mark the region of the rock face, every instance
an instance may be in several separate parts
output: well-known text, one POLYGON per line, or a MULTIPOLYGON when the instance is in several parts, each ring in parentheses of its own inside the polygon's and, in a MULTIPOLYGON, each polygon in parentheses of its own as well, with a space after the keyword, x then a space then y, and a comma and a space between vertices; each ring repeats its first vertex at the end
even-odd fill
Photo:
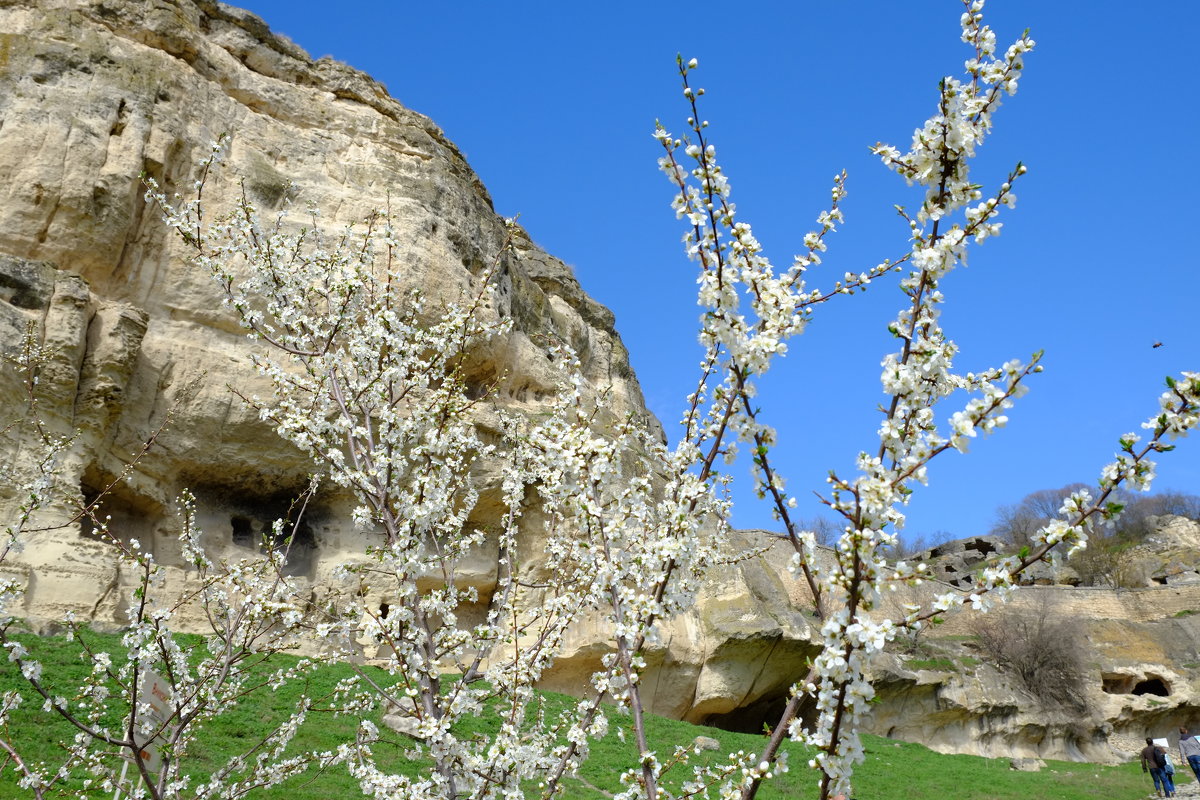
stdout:
MULTIPOLYGON (((1041 700, 1008 670, 1000 668, 981 644, 977 625, 990 619, 962 610, 914 641, 902 642, 878 664, 874 682, 880 696, 866 729, 873 733, 923 743, 939 751, 1002 757, 1050 758, 1115 763, 1134 759, 1146 736, 1175 737, 1179 725, 1194 729, 1200 722, 1200 586, 1186 579, 1186 570, 1161 582, 1150 576, 1145 587, 1129 589, 1040 585, 1021 587, 1002 613, 1063 623, 1066 636, 1076 639, 1081 652, 1081 704, 1066 704, 1041 700)), ((1173 561, 1190 565, 1198 556, 1200 523, 1177 517, 1160 519, 1158 532, 1128 556, 1140 564, 1168 554, 1173 561)), ((945 548, 953 556, 964 549, 960 545, 945 548)))
MULTIPOLYGON (((928 563, 932 577, 957 587, 968 587, 973 585, 976 573, 986 565, 989 559, 1004 551, 1005 544, 1000 536, 988 535, 965 538, 942 543, 914 556, 911 560, 928 563)), ((1078 585, 1080 581, 1078 574, 1070 566, 1062 565, 1055 567, 1039 562, 1027 569, 1022 575, 1022 585, 1078 585)))
MULTIPOLYGON (((763 549, 763 555, 735 566, 711 570, 691 609, 666 623, 657 643, 649 644, 646 659, 649 669, 642 682, 654 713, 744 732, 762 732, 764 723, 776 723, 786 702, 791 684, 804 674, 809 659, 816 655, 811 596, 803 581, 788 574, 791 546, 764 531, 744 531, 731 542, 733 552, 763 549)), ((608 649, 586 626, 574 631, 545 686, 565 693, 585 684, 608 649)))
MULTIPOLYGON (((400 256, 409 281, 432 300, 455 298, 499 254, 507 233, 479 179, 434 122, 401 106, 370 78, 332 60, 314 60, 252 15, 219 3, 156 0, 0 3, 0 347, 11 354, 30 323, 54 357, 41 376, 42 412, 57 431, 79 430, 69 465, 83 498, 96 497, 174 407, 171 427, 128 479, 113 487, 104 508, 120 536, 138 539, 162 564, 179 564, 171 505, 183 486, 196 492, 200 522, 217 552, 256 546, 260 532, 281 514, 311 468, 302 454, 285 445, 228 387, 250 394, 270 391, 250 370, 251 344, 224 308, 212 280, 188 264, 188 252, 144 200, 139 174, 152 176, 169 191, 192 189, 197 161, 218 134, 230 134, 229 169, 215 175, 207 189, 218 214, 244 189, 263 210, 279 209, 287 195, 321 208, 331 227, 362 220, 371 209, 389 206, 403 235, 400 256)), ((658 424, 647 412, 610 312, 584 293, 568 267, 519 234, 515 254, 504 256, 494 313, 514 319, 514 331, 476 355, 470 379, 489 384, 502 375, 495 402, 536 414, 558 378, 535 338, 551 334, 575 346, 592 387, 611 387, 615 411, 658 424)), ((32 543, 23 557, 31 569, 28 614, 54 619, 69 606, 85 609, 99 622, 119 623, 112 564, 85 528, 69 542, 60 531, 32 543)), ((312 515, 293 569, 316 580, 344 553, 362 549, 364 540, 337 521, 345 518, 337 497, 323 497, 312 515)), ((20 385, 7 369, 0 384, 4 421, 21 406, 20 385)), ((28 457, 9 446, 7 459, 28 457)))
POLYGON ((1157 529, 1142 543, 1127 554, 1128 571, 1132 580, 1152 586, 1173 586, 1200 583, 1200 522, 1178 516, 1152 517, 1157 529))
POLYGON ((998 536, 978 536, 943 543, 915 556, 912 560, 927 562, 932 577, 955 586, 968 586, 972 584, 975 573, 990 557, 1002 551, 1002 544, 998 536))
MULTIPOLYGON (((79 431, 66 470, 84 501, 109 490, 101 513, 112 516, 111 530, 150 549, 159 563, 176 566, 169 585, 182 594, 190 584, 178 550, 174 497, 186 486, 198 497, 198 521, 215 556, 246 554, 307 480, 310 465, 228 390, 268 394, 250 368, 251 347, 207 276, 188 266, 188 253, 144 202, 139 173, 152 176, 169 191, 190 189, 198 160, 218 134, 230 133, 229 166, 205 189, 215 214, 228 207, 243 177, 247 193, 263 209, 278 209, 288 195, 321 208, 332 226, 349 223, 388 203, 404 236, 401 257, 412 285, 452 298, 494 258, 507 234, 483 186, 455 147, 432 121, 405 108, 369 77, 328 59, 314 60, 251 14, 206 0, 8 0, 0 5, 0 349, 12 354, 28 324, 54 355, 42 374, 43 415, 57 432, 79 431), (113 485, 125 464, 174 408, 171 426, 128 478, 113 485)), ((809 650, 807 617, 783 569, 758 561, 714 574, 692 614, 677 620, 651 655, 652 711, 707 720, 782 697, 809 650)), ((473 360, 480 383, 504 376, 493 399, 509 408, 538 413, 558 377, 533 338, 552 333, 577 349, 592 387, 610 387, 616 411, 658 424, 647 412, 610 312, 585 294, 568 267, 524 238, 504 263, 495 312, 514 319, 514 331, 473 360)), ((33 537, 19 561, 4 566, 27 583, 25 615, 55 621, 69 610, 101 627, 123 625, 127 582, 106 545, 90 536, 86 522, 33 537)), ((297 538, 289 569, 319 585, 333 565, 366 547, 366 535, 352 530, 344 498, 322 495, 297 538)), ((567 691, 581 689, 605 650, 593 632, 579 630, 547 683, 567 691)), ((485 602, 497 578, 496 552, 463 567, 485 602)), ((22 405, 21 387, 11 370, 0 370, 0 424, 22 405)), ((7 468, 28 466, 29 451, 10 438, 1 442, 7 468)), ((12 511, 16 500, 7 484, 0 491, 0 514, 12 511)), ((471 522, 484 525, 493 510, 481 504, 471 522)), ((71 508, 59 508, 56 519, 70 519, 71 508)))

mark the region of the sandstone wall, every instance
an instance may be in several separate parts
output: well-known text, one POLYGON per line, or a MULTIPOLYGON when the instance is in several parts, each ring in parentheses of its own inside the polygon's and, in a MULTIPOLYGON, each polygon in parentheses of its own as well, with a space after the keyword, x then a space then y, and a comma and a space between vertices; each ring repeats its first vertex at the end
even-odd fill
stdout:
MULTIPOLYGON (((289 198, 321 207, 331 228, 363 219, 370 209, 390 207, 403 234, 400 256, 409 280, 432 300, 455 299, 497 255, 507 234, 481 182, 434 122, 401 106, 374 80, 330 59, 314 60, 254 16, 222 4, 187 0, 63 1, 0 3, 0 348, 11 354, 29 323, 54 356, 41 375, 42 412, 57 433, 78 432, 66 471, 80 500, 91 499, 109 484, 173 408, 170 428, 127 480, 115 485, 103 508, 118 536, 136 538, 164 564, 179 563, 173 499, 186 486, 198 496, 200 522, 215 554, 244 552, 306 483, 311 466, 230 392, 269 393, 250 368, 252 348, 206 275, 190 266, 187 250, 144 202, 139 174, 154 176, 167 190, 190 192, 197 160, 218 134, 230 135, 229 166, 207 186, 209 214, 228 208, 241 187, 269 214, 289 198)), ((520 235, 514 256, 503 257, 498 298, 490 313, 514 319, 514 332, 474 355, 471 379, 483 384, 504 375, 494 401, 531 414, 541 408, 558 378, 535 338, 550 335, 569 341, 580 354, 591 386, 612 388, 617 413, 632 413, 654 428, 609 311, 584 294, 569 267, 520 235)), ((30 583, 28 614, 52 619, 68 608, 83 609, 100 624, 121 624, 115 567, 104 547, 78 525, 37 536, 23 555, 30 583)), ((367 539, 345 523, 346 500, 328 492, 318 498, 305 530, 306 550, 294 568, 316 581, 347 553, 361 552, 367 539)), ((20 384, 10 371, 3 371, 0 393, 5 422, 21 412, 20 384)), ((30 447, 9 437, 5 444, 6 467, 28 466, 30 447)), ((496 571, 493 562, 469 565, 485 579, 496 571)), ((11 482, 0 501, 12 508, 11 482)), ((481 505, 475 523, 494 511, 481 505)), ((74 512, 55 508, 59 521, 74 512)))
MULTIPOLYGON (((1010 602, 1013 607, 1033 609, 1044 603, 1054 610, 1055 615, 1079 620, 1081 624, 1088 621, 1121 620, 1133 623, 1150 623, 1182 614, 1200 613, 1200 585, 1189 584, 1178 586, 1151 587, 1116 590, 1098 587, 1030 586, 1016 592, 1010 602)), ((943 634, 968 634, 972 618, 969 614, 953 615, 938 631, 943 634)))
MULTIPOLYGON (((370 209, 389 206, 404 235, 401 256, 411 283, 430 294, 453 298, 499 253, 506 232, 481 181, 434 122, 402 106, 374 80, 335 61, 312 58, 247 12, 204 0, 5 0, 0 3, 0 348, 11 354, 30 322, 55 355, 42 375, 43 413, 58 432, 79 431, 67 465, 69 488, 81 502, 97 496, 174 407, 176 418, 128 480, 114 485, 103 509, 118 536, 137 539, 164 564, 180 564, 174 500, 184 486, 197 494, 199 523, 215 556, 246 554, 304 484, 311 465, 281 441, 230 390, 267 393, 249 365, 253 346, 225 310, 211 279, 189 266, 188 253, 145 204, 138 174, 152 175, 169 191, 190 191, 196 161, 219 134, 230 134, 229 165, 205 190, 211 213, 228 208, 242 178, 252 200, 270 212, 290 197, 321 207, 331 227, 361 219, 370 209)), ((758 562, 714 573, 694 611, 675 622, 650 656, 653 711, 700 720, 783 695, 808 651, 808 622, 785 573, 758 562)), ((580 353, 591 387, 612 387, 616 413, 637 415, 654 428, 609 311, 586 295, 567 266, 522 237, 515 257, 506 258, 495 313, 513 318, 515 330, 472 360, 480 383, 504 376, 493 401, 536 414, 555 385, 556 375, 535 339, 547 333, 565 339, 580 353)), ((105 544, 89 536, 86 521, 35 536, 18 562, 6 565, 29 585, 25 612, 30 619, 53 620, 70 610, 102 627, 122 626, 130 576, 123 575, 105 544)), ((323 492, 306 518, 305 551, 293 569, 319 587, 333 564, 362 551, 370 538, 349 526, 345 498, 323 492)), ((594 629, 582 628, 547 683, 554 688, 580 691, 605 650, 594 629)), ((495 549, 462 566, 462 577, 481 589, 481 614, 497 577, 495 549)), ((19 414, 22 388, 11 372, 0 370, 0 408, 19 414)), ((11 438, 0 440, 8 472, 28 465, 30 447, 11 438)), ((186 592, 191 578, 181 565, 168 581, 171 591, 186 592)), ((13 510, 12 481, 0 490, 0 513, 13 510)), ((486 524, 495 507, 482 502, 471 522, 486 524)), ((47 515, 58 523, 75 513, 69 505, 47 515)))
MULTIPOLYGON (((1134 758, 1145 736, 1173 737, 1179 725, 1194 728, 1200 723, 1200 585, 1184 584, 1117 590, 1097 587, 1023 586, 994 615, 1019 614, 1033 620, 1042 615, 1052 624, 1064 621, 1081 646, 1083 706, 1079 707, 1045 702, 1029 690, 1009 671, 999 668, 975 640, 976 625, 988 619, 966 609, 950 614, 944 623, 922 633, 921 646, 903 642, 878 663, 874 681, 880 697, 865 728, 873 733, 923 743, 941 752, 974 754, 997 757, 1036 757, 1116 763, 1134 758)), ((924 595, 947 590, 949 586, 935 582, 918 590, 924 595)))

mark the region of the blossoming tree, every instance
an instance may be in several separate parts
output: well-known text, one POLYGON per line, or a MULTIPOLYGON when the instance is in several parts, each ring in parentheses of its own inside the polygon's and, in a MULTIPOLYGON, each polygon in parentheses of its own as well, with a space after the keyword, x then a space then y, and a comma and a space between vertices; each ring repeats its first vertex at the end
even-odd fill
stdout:
MULTIPOLYGON (((201 196, 225 146, 219 141, 199 169, 194 199, 168 198, 151 181, 148 195, 219 284, 232 311, 266 350, 255 365, 275 389, 270 398, 245 397, 284 438, 311 456, 315 476, 355 498, 354 524, 376 533, 376 545, 341 568, 335 585, 317 601, 282 570, 287 550, 234 562, 212 561, 182 499, 184 549, 194 568, 194 589, 184 601, 161 592, 161 570, 147 553, 110 537, 143 577, 130 607, 129 658, 115 668, 108 653, 88 652, 93 674, 69 702, 43 681, 42 670, 11 632, 15 619, 5 610, 0 639, 35 691, 79 732, 58 766, 34 764, 20 757, 21 742, 0 737, 26 788, 37 798, 65 790, 68 773, 89 776, 76 796, 121 785, 132 796, 230 798, 250 795, 311 768, 350 770, 366 795, 381 798, 554 798, 609 726, 608 701, 626 709, 639 756, 629 767, 621 799, 671 797, 753 798, 764 780, 786 768, 780 748, 786 737, 809 745, 822 799, 846 792, 862 752, 857 733, 873 691, 866 674, 870 659, 897 635, 960 605, 984 608, 1011 589, 1025 567, 1086 547, 1089 529, 1121 513, 1110 495, 1122 484, 1145 490, 1153 476, 1152 456, 1198 423, 1200 372, 1170 380, 1144 441, 1129 433, 1094 491, 1076 491, 1025 551, 986 568, 968 592, 946 592, 894 619, 881 613, 885 593, 923 578, 925 566, 889 560, 910 494, 920 490, 930 461, 996 429, 1039 365, 1039 355, 975 372, 955 372, 957 348, 940 326, 941 284, 974 246, 997 234, 1023 165, 991 191, 971 182, 969 167, 1003 97, 1014 93, 1033 41, 1025 34, 1002 53, 982 17, 983 0, 967 0, 961 34, 971 53, 965 76, 941 81, 935 114, 915 133, 910 148, 874 147, 886 166, 926 191, 919 209, 903 212, 909 242, 897 256, 816 289, 807 283, 842 218, 846 174, 834 178, 832 201, 792 265, 776 269, 735 209, 691 83, 696 61, 678 63, 690 109, 687 136, 657 130, 677 215, 687 223, 687 252, 698 265, 704 353, 697 385, 687 398, 678 445, 668 449, 638 423, 607 412, 604 392, 585 388, 575 355, 563 343, 547 343, 562 376, 551 414, 534 419, 487 405, 464 373, 472 351, 511 324, 492 312, 497 275, 517 253, 504 246, 458 302, 439 304, 406 289, 387 210, 343 232, 287 209, 267 221, 244 195, 230 214, 210 219, 201 196), (791 568, 812 591, 821 651, 797 683, 761 754, 736 753, 720 767, 689 766, 686 747, 662 756, 647 736, 641 686, 645 650, 664 621, 689 604, 709 567, 727 557, 723 463, 748 447, 760 494, 770 502, 794 551, 791 568), (754 403, 756 384, 818 309, 897 272, 904 303, 889 327, 898 347, 881 364, 885 402, 877 442, 859 454, 856 476, 832 474, 823 501, 840 519, 841 536, 827 559, 793 517, 794 502, 772 462, 777 437, 754 403), (321 707, 360 718, 353 740, 321 752, 297 752, 294 736, 319 701, 306 695, 283 723, 201 784, 190 782, 188 748, 211 719, 246 697, 252 664, 299 645, 309 658, 271 673, 270 686, 302 680, 323 662, 359 656, 369 641, 383 670, 357 669, 321 707), (569 633, 585 617, 601 620, 610 648, 585 697, 564 713, 548 714, 533 691, 569 633), (460 565, 490 537, 498 541, 502 570, 485 616, 467 622, 462 610, 480 600, 460 565), (496 530, 477 530, 468 519, 480 496, 475 473, 486 462, 502 474, 503 510, 496 530), (208 651, 197 659, 181 647, 170 626, 181 602, 202 604, 211 623, 208 651), (382 706, 405 732, 406 748, 431 766, 421 777, 396 773, 380 752, 397 738, 370 721, 382 706), (464 733, 463 722, 488 707, 502 719, 494 734, 464 733), (521 532, 535 525, 542 552, 529 559, 521 532), (143 699, 148 679, 162 682, 161 708, 143 699), (394 600, 386 610, 365 600, 382 586, 394 600), (816 707, 812 720, 798 715, 806 699, 816 707)), ((5 547, 16 547, 55 488, 56 440, 43 439, 44 454, 20 518, 7 524, 5 547)), ((0 598, 11 608, 22 587, 6 580, 0 598)), ((20 698, 9 693, 0 704, 0 726, 20 698)), ((271 541, 289 541, 282 522, 271 541)))

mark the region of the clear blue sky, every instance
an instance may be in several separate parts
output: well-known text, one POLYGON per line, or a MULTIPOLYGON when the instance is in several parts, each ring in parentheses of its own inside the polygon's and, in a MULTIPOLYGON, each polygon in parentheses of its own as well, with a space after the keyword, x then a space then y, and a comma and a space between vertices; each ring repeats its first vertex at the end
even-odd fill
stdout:
MULTIPOLYGON (((959 4, 948 0, 688 4, 543 2, 430 4, 256 0, 242 3, 316 56, 331 55, 375 76, 404 104, 433 118, 463 150, 505 216, 516 213, 541 246, 573 265, 586 291, 613 309, 651 408, 672 434, 699 357, 691 266, 682 255, 667 182, 656 169, 658 146, 650 137, 656 119, 679 132, 687 115, 673 64, 676 53, 701 60, 695 83, 707 88, 705 113, 740 210, 777 264, 787 265, 827 199, 832 174, 848 169, 847 223, 830 243, 829 277, 904 253, 907 231, 891 210, 894 203, 917 205, 914 193, 867 152, 880 139, 903 148, 934 106, 938 78, 959 72, 968 50, 958 40, 959 4)), ((1045 371, 1011 413, 1009 428, 933 464, 930 487, 915 495, 909 510, 909 534, 986 533, 997 506, 1039 489, 1092 480, 1114 452, 1117 437, 1153 414, 1165 374, 1200 369, 1200 259, 1197 254, 1200 118, 1193 88, 1200 3, 992 0, 986 12, 1004 47, 1028 26, 1037 42, 1018 93, 1001 108, 974 175, 995 183, 1018 159, 1030 166, 1001 237, 972 252, 971 265, 945 281, 947 334, 960 345, 959 368, 978 369, 1045 348, 1045 371)), ((764 387, 762 405, 780 431, 779 464, 795 494, 821 489, 830 467, 849 475, 856 452, 876 447, 879 360, 893 342, 885 329, 902 299, 892 279, 820 313, 764 387)), ((1157 487, 1200 493, 1200 436, 1161 458, 1157 487)), ((736 495, 738 526, 770 526, 769 513, 745 491, 736 495)))

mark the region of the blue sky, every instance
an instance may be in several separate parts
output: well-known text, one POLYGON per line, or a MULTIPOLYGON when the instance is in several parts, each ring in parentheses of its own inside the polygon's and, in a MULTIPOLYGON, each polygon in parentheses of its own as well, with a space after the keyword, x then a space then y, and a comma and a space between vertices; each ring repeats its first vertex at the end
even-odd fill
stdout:
MULTIPOLYGON (((676 52, 701 61, 693 83, 706 88, 704 112, 740 211, 778 265, 788 265, 827 199, 832 175, 849 170, 846 220, 811 285, 904 253, 908 233, 891 206, 918 204, 917 196, 867 152, 877 140, 903 148, 934 107, 939 77, 959 73, 968 50, 958 39, 959 4, 948 0, 844 3, 778 2, 659 4, 546 2, 429 4, 255 0, 243 4, 316 56, 331 55, 375 76, 405 105, 430 116, 461 147, 505 216, 517 213, 537 243, 574 266, 586 291, 613 309, 651 409, 672 434, 699 359, 692 270, 678 243, 683 230, 670 210, 671 187, 656 169, 655 119, 680 132, 687 116, 674 66, 676 52)), ((1192 86, 1200 4, 1096 0, 1075 4, 1038 0, 992 0, 985 12, 1003 47, 1028 27, 1037 43, 1017 95, 1006 101, 972 174, 992 186, 1020 159, 1029 167, 1001 236, 972 251, 970 266, 945 280, 945 330, 960 345, 959 368, 978 369, 1045 349, 1045 370, 1010 414, 1010 425, 963 455, 945 454, 930 470, 930 487, 916 494, 908 510, 910 535, 986 533, 997 507, 1032 491, 1095 478, 1114 450, 1117 438, 1153 414, 1165 374, 1200 369, 1200 262, 1195 249, 1200 118, 1192 86)), ((893 341, 885 329, 903 299, 892 278, 822 311, 763 385, 762 406, 779 430, 778 466, 803 504, 832 468, 849 475, 857 451, 876 448, 879 362, 893 341)), ((1200 493, 1200 442, 1194 438, 1160 459, 1158 487, 1200 493)), ((736 525, 770 527, 769 511, 745 491, 737 493, 736 525)), ((801 507, 807 516, 820 512, 814 500, 801 507)))

